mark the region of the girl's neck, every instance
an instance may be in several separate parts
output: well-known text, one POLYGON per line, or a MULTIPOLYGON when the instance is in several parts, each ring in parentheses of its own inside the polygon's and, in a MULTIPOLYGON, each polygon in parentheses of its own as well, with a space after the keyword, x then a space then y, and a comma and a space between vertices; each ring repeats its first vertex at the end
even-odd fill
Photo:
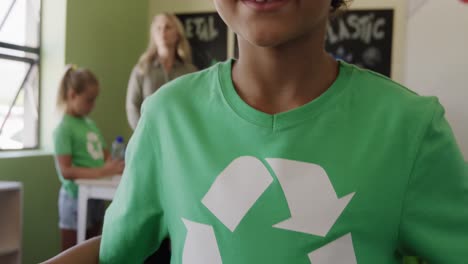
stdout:
POLYGON ((325 52, 324 45, 325 32, 319 32, 318 34, 305 36, 289 42, 283 45, 269 48, 255 46, 242 39, 239 39, 239 59, 234 65, 232 74, 234 84, 239 94, 244 101, 258 110, 272 114, 287 111, 305 104, 318 97, 329 88, 336 78, 338 71, 337 62, 325 52))

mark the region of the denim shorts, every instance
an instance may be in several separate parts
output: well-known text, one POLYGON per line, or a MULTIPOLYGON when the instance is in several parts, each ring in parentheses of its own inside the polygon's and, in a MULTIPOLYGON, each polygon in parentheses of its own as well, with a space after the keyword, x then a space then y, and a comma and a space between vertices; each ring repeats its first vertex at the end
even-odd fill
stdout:
MULTIPOLYGON (((58 206, 59 210, 59 228, 62 229, 77 230, 77 219, 78 199, 70 196, 65 190, 66 189, 61 188, 59 194, 58 206)), ((87 221, 87 228, 90 228, 97 224, 102 223, 103 219, 104 219, 105 207, 104 201, 91 199, 88 200, 87 221)))

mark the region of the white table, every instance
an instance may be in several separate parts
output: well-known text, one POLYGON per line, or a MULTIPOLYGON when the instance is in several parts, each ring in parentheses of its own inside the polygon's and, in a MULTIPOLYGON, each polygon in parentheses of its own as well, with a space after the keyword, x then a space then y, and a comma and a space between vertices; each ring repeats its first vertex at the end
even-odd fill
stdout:
POLYGON ((77 184, 79 188, 78 199, 78 213, 77 242, 78 244, 85 241, 86 231, 87 215, 88 199, 112 200, 115 194, 117 188, 120 181, 121 177, 120 175, 102 179, 88 180, 76 180, 76 184, 77 184))

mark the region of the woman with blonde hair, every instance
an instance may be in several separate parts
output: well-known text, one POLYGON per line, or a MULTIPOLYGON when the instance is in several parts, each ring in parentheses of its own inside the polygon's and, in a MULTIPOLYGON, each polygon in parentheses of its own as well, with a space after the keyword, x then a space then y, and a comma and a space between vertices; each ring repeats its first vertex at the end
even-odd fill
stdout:
POLYGON ((135 129, 139 120, 141 104, 146 97, 152 94, 167 82, 188 73, 194 72, 198 69, 192 64, 192 58, 190 45, 185 35, 183 27, 181 22, 174 14, 162 13, 155 16, 150 28, 150 40, 147 48, 132 71, 128 86, 126 104, 127 116, 130 126, 135 129))

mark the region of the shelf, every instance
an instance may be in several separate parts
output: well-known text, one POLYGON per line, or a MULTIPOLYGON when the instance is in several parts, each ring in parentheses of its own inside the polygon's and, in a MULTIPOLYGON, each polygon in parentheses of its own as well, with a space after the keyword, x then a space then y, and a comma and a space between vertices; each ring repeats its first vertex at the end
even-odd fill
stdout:
POLYGON ((21 263, 21 245, 22 223, 22 187, 21 183, 13 182, 0 182, 0 204, 2 205, 0 208, 0 264, 17 264, 21 263))
POLYGON ((0 191, 10 191, 8 190, 14 191, 19 190, 21 187, 21 183, 13 182, 8 182, 0 181, 0 191))

